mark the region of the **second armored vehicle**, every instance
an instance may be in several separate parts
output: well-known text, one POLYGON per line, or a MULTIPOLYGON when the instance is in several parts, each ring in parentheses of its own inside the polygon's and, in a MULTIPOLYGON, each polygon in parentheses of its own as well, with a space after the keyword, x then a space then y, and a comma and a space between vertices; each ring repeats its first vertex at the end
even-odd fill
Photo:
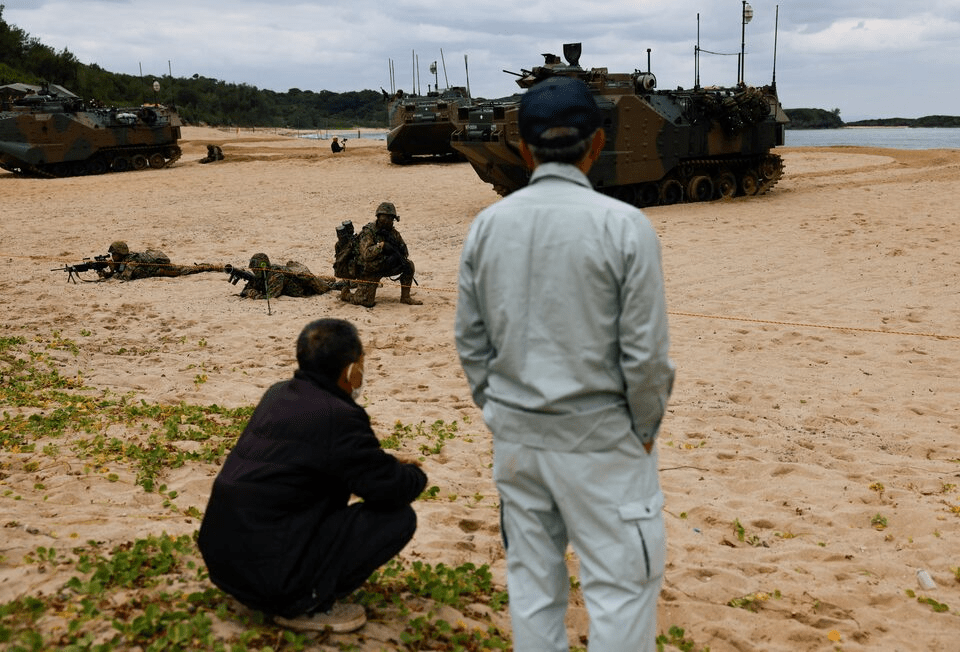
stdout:
POLYGON ((461 159, 460 155, 451 147, 450 138, 455 129, 458 110, 471 104, 469 93, 465 87, 451 87, 441 91, 434 91, 424 95, 411 95, 398 91, 392 95, 382 90, 387 107, 390 130, 387 136, 387 148, 393 163, 401 164, 413 162, 417 158, 435 157, 461 159))
MULTIPOLYGON (((789 121, 778 100, 775 85, 754 88, 741 83, 734 87, 715 87, 658 91, 648 63, 646 72, 611 73, 605 68, 584 69, 579 65, 580 43, 564 45, 565 65, 557 55, 545 54, 545 64, 520 73, 517 84, 523 89, 556 75, 580 78, 590 87, 602 112, 607 145, 588 174, 595 189, 641 207, 763 193, 776 184, 784 172, 781 158, 769 150, 784 143, 784 124, 789 121)), ((473 104, 458 111, 458 127, 451 138, 451 145, 466 156, 478 174, 502 196, 526 185, 530 174, 519 154, 518 98, 473 104)))
POLYGON ((35 86, 23 84, 0 86, 0 167, 22 176, 60 177, 165 167, 178 159, 182 153, 178 144, 181 122, 176 110, 159 104, 145 104, 137 107, 107 108, 83 100, 60 86, 53 85, 35 86))

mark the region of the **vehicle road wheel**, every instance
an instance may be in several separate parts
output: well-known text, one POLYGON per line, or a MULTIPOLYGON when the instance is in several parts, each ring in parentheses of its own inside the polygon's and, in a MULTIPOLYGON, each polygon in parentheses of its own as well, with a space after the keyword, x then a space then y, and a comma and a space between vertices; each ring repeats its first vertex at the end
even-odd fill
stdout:
POLYGON ((106 173, 108 169, 107 161, 100 157, 96 157, 88 163, 89 174, 97 175, 106 173))
POLYGON ((165 159, 163 155, 159 153, 154 153, 149 156, 148 163, 149 167, 157 169, 164 167, 166 163, 165 159))
POLYGON ((146 168, 149 164, 147 158, 141 154, 137 154, 132 157, 132 165, 134 170, 142 170, 146 168))
POLYGON ((707 176, 694 176, 688 183, 687 188, 687 197, 693 202, 707 201, 713 198, 714 188, 712 180, 707 176))
POLYGON ((771 155, 765 158, 762 163, 760 169, 761 174, 764 179, 778 179, 781 173, 781 163, 779 157, 771 155))
POLYGON ((737 183, 735 175, 732 172, 726 171, 720 173, 714 182, 714 186, 716 190, 718 197, 722 199, 726 199, 734 197, 737 191, 737 183))
POLYGON ((635 192, 634 185, 629 185, 616 186, 611 194, 615 198, 626 203, 633 205, 635 198, 635 192))
POLYGON ((740 181, 740 185, 743 195, 750 196, 757 194, 759 186, 756 174, 752 171, 747 171, 742 174, 740 181))
POLYGON ((130 161, 131 160, 124 156, 118 156, 114 158, 111 164, 111 169, 115 172, 124 172, 130 170, 132 166, 130 161))
POLYGON ((661 203, 665 205, 675 204, 683 200, 683 185, 677 180, 671 179, 664 182, 663 183, 660 189, 660 195, 661 203))
POLYGON ((656 205, 659 200, 659 191, 657 185, 651 182, 641 184, 637 192, 637 198, 638 206, 643 207, 656 205))

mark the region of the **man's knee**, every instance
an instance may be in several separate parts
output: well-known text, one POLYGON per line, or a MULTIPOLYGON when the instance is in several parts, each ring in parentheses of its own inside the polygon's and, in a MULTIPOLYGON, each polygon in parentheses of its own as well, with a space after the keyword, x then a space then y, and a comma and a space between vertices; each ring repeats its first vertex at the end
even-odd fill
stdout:
POLYGON ((417 523, 416 514, 412 506, 408 505, 388 510, 383 510, 360 503, 354 509, 350 533, 345 542, 346 546, 340 555, 339 567, 341 571, 336 583, 335 597, 340 598, 354 591, 379 567, 386 563, 400 552, 412 538, 416 530, 417 523))
POLYGON ((374 508, 370 510, 371 512, 370 518, 376 519, 384 532, 391 533, 393 541, 399 545, 398 551, 412 539, 417 527, 417 518, 415 510, 409 505, 404 505, 395 509, 387 511, 381 511, 374 508))

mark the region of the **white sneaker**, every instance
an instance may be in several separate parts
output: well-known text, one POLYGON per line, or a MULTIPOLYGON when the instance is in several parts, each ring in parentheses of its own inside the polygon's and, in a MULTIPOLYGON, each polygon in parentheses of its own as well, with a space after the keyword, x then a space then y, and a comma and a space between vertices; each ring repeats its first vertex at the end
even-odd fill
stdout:
POLYGON ((317 613, 313 615, 304 614, 295 618, 289 619, 278 616, 272 618, 276 624, 295 630, 306 631, 330 631, 334 633, 346 633, 360 629, 367 621, 364 607, 358 604, 337 602, 327 611, 317 613))

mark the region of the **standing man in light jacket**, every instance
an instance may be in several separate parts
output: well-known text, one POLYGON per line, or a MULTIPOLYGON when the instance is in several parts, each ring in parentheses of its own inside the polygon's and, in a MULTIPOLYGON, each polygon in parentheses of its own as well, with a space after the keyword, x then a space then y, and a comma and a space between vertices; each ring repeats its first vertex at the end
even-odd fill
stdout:
POLYGON ((558 652, 570 649, 564 623, 570 584, 564 555, 569 542, 580 559, 581 584, 590 618, 589 649, 605 652, 655 651, 657 600, 665 569, 666 546, 655 442, 673 384, 674 367, 668 356, 668 325, 659 240, 642 211, 594 191, 586 174, 605 146, 602 115, 587 85, 575 78, 557 77, 540 82, 524 94, 518 111, 522 155, 534 172, 528 185, 481 212, 471 226, 461 254, 455 343, 475 401, 481 409, 494 441, 494 476, 501 499, 502 538, 506 549, 514 649, 518 652, 558 652))

